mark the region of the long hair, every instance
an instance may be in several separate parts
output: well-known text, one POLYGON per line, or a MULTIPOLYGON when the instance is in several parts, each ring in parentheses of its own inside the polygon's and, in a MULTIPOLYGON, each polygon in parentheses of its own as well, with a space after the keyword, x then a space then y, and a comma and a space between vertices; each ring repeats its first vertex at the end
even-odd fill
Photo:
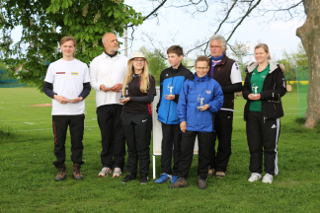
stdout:
MULTIPOLYGON (((143 70, 140 76, 140 91, 143 93, 147 93, 147 92, 149 88, 149 76, 148 61, 145 59, 143 70)), ((125 95, 125 91, 128 84, 132 81, 134 73, 133 61, 131 58, 128 63, 128 71, 125 77, 122 90, 122 94, 125 95)))

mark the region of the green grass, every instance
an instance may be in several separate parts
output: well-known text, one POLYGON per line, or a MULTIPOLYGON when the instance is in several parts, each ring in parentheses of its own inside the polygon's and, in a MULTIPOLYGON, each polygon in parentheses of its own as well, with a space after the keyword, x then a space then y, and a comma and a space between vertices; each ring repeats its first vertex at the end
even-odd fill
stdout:
MULTIPOLYGON (((247 182, 249 157, 242 114, 244 102, 241 97, 236 99, 236 109, 234 121, 233 144, 233 151, 227 177, 221 180, 211 177, 209 181, 209 186, 207 190, 199 190, 196 186, 196 160, 194 160, 189 180, 190 186, 186 188, 173 190, 169 189, 167 184, 157 185, 151 182, 146 185, 141 185, 137 182, 122 184, 119 179, 105 178, 97 178, 97 174, 100 168, 100 134, 96 119, 94 93, 87 98, 87 111, 85 123, 86 127, 84 139, 84 157, 85 163, 82 170, 85 175, 84 181, 76 181, 71 178, 70 141, 67 141, 67 155, 68 177, 66 181, 60 182, 52 181, 56 171, 52 164, 54 158, 50 111, 50 107, 35 107, 31 105, 51 102, 48 98, 33 88, 15 88, 13 89, 0 89, 0 212, 166 212, 311 212, 319 212, 320 203, 319 146, 319 138, 320 128, 309 130, 303 128, 301 122, 297 122, 300 103, 296 93, 287 94, 284 98, 284 103, 286 116, 282 120, 282 129, 279 145, 279 161, 280 173, 272 185, 257 183, 251 184, 247 182)), ((159 172, 160 159, 157 159, 157 167, 159 172)))

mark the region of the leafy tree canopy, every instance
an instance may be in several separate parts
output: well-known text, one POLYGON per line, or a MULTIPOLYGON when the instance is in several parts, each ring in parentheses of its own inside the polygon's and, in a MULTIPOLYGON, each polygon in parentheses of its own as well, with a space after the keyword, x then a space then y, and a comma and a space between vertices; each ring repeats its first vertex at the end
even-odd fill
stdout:
POLYGON ((19 78, 25 82, 34 83, 39 86, 41 85, 48 65, 51 62, 56 60, 62 56, 59 54, 58 43, 59 39, 66 35, 73 35, 77 41, 77 50, 76 57, 84 62, 88 62, 102 51, 101 38, 104 32, 112 31, 122 35, 128 25, 140 25, 143 21, 143 16, 131 7, 125 4, 123 0, 50 0, 0 0, 0 30, 2 31, 0 37, 0 60, 7 65, 9 69, 19 78), (22 35, 19 41, 14 43, 11 36, 12 31, 18 27, 22 27, 22 35))

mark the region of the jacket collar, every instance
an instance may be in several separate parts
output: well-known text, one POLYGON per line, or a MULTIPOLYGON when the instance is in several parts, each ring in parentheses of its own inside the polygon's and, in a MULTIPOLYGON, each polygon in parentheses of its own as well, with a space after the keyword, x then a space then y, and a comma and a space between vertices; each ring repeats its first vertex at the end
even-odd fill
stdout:
POLYGON ((200 78, 200 76, 199 78, 195 72, 194 76, 194 80, 197 81, 201 81, 199 82, 205 81, 209 79, 210 79, 209 75, 207 74, 204 76, 200 78))
MULTIPOLYGON (((228 58, 225 54, 224 56, 220 62, 215 65, 217 66, 222 65, 226 63, 228 59, 228 58)), ((210 68, 212 64, 211 56, 210 57, 210 68)))
POLYGON ((210 59, 215 61, 219 61, 222 60, 225 56, 224 52, 221 56, 217 57, 211 56, 210 59))
MULTIPOLYGON (((277 64, 276 62, 270 61, 269 64, 270 65, 270 69, 269 73, 271 73, 277 69, 279 66, 282 72, 283 70, 284 72, 284 66, 281 64, 277 64)), ((250 63, 247 67, 247 69, 248 73, 249 73, 253 72, 258 65, 258 64, 259 63, 254 62, 250 63)))
POLYGON ((173 72, 177 72, 177 71, 182 69, 184 67, 181 62, 178 68, 176 68, 176 69, 171 66, 172 67, 170 67, 173 72))
POLYGON ((113 55, 111 55, 107 54, 105 51, 102 53, 104 57, 109 58, 114 58, 118 56, 119 54, 119 52, 117 52, 113 55))

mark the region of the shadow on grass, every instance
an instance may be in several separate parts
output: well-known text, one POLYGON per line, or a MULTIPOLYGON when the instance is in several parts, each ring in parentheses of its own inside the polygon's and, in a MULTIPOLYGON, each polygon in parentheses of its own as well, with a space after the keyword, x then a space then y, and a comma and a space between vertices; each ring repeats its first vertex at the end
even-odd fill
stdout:
POLYGON ((12 140, 16 137, 15 136, 9 128, 5 129, 4 128, 0 129, 0 142, 12 140))
POLYGON ((301 118, 296 118, 295 121, 297 124, 302 125, 305 123, 306 119, 307 118, 299 117, 301 118))
MULTIPOLYGON (((302 117, 298 118, 296 118, 295 121, 296 125, 297 123, 301 129, 306 130, 308 129, 304 127, 305 121, 306 123, 306 118, 302 117)), ((320 122, 313 128, 315 129, 309 129, 312 131, 316 131, 318 134, 320 131, 320 122)))
POLYGON ((52 140, 52 136, 50 135, 36 135, 38 134, 32 135, 20 134, 15 131, 15 130, 8 127, 1 127, 0 130, 0 144, 13 143, 33 142, 40 142, 50 140, 52 140))

